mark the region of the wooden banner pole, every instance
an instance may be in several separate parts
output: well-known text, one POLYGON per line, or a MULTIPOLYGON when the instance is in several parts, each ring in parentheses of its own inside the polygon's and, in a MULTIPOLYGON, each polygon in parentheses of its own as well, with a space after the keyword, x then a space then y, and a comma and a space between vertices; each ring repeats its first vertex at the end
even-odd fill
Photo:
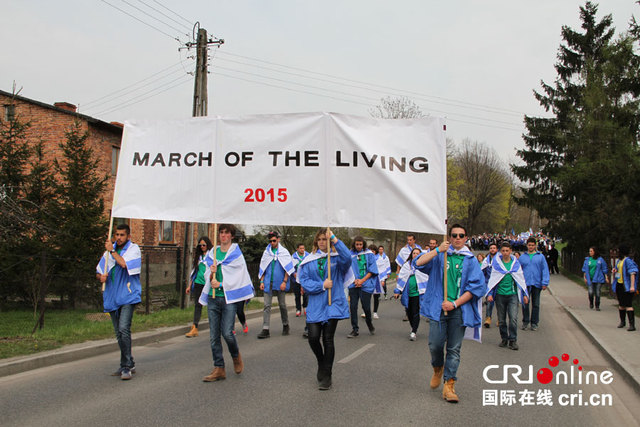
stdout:
MULTIPOLYGON (((110 255, 108 251, 105 251, 105 259, 104 276, 106 277, 108 274, 108 267, 110 255)), ((110 222, 108 234, 108 239, 112 239, 113 223, 113 217, 114 216, 110 215, 110 222)), ((106 279, 102 284, 102 292, 106 291, 105 290, 106 284, 106 279)))
MULTIPOLYGON (((331 239, 329 236, 327 244, 327 269, 328 273, 327 278, 331 280, 331 239)), ((328 305, 331 306, 332 304, 332 296, 331 292, 332 290, 330 287, 328 290, 328 305)), ((327 230, 329 229, 328 227, 327 230)))
MULTIPOLYGON (((447 259, 447 251, 445 251, 443 255, 444 264, 443 269, 443 280, 444 290, 443 288, 444 294, 444 302, 446 302, 448 298, 448 293, 447 288, 448 288, 447 259)), ((444 315, 447 316, 449 312, 445 311, 444 310, 444 315)), ((445 242, 447 238, 446 234, 443 239, 445 242)))

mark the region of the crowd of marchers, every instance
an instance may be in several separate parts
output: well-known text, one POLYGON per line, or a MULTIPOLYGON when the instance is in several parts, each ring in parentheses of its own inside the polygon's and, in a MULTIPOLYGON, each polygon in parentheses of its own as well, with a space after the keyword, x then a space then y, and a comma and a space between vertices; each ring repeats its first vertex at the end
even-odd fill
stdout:
MULTIPOLYGON (((487 254, 474 254, 468 245, 469 239, 464 225, 453 224, 443 242, 432 239, 422 248, 416 241, 414 234, 407 234, 407 244, 400 249, 396 257, 396 282, 393 297, 401 300, 410 325, 409 340, 415 341, 422 316, 429 323, 428 342, 432 370, 430 389, 436 389, 443 385, 442 396, 445 401, 454 403, 459 401, 455 389, 463 339, 480 340, 481 327, 491 327, 494 307, 500 332, 500 347, 518 351, 518 330, 538 331, 541 327, 541 295, 549 286, 550 273, 557 272, 557 250, 552 264, 548 260, 555 242, 542 235, 528 235, 523 252, 515 251, 512 239, 498 240, 494 235, 487 246, 487 254), (521 310, 522 322, 517 321, 521 310)), ((318 230, 309 253, 303 244, 298 244, 292 255, 280 242, 280 235, 274 231, 269 233, 259 268, 259 286, 264 296, 262 327, 256 338, 264 340, 272 336, 271 305, 274 297, 278 300, 283 336, 291 334, 285 293, 291 291, 295 293, 296 317, 305 317, 304 335, 317 361, 315 376, 319 390, 331 390, 337 325, 340 320, 350 319, 351 331, 346 337, 354 340, 360 335, 358 310, 360 306, 370 336, 375 335, 380 297, 387 297, 387 281, 391 275, 391 263, 382 246, 368 246, 360 235, 353 238, 349 247, 328 228, 318 230)), ((244 333, 249 333, 243 306, 256 295, 241 248, 233 242, 236 232, 234 224, 220 224, 216 236, 216 245, 206 236, 199 239, 188 291, 196 301, 193 324, 186 337, 197 337, 202 309, 206 307, 214 370, 203 378, 206 383, 227 379, 222 344, 224 339, 232 359, 234 372, 239 375, 244 368, 234 326, 236 315, 244 333)), ((97 277, 104 285, 104 311, 110 314, 121 352, 120 367, 114 374, 124 380, 131 379, 136 370, 131 351, 131 324, 135 306, 141 302, 140 272, 141 260, 139 247, 130 240, 130 231, 127 225, 118 225, 113 241, 107 240, 104 254, 96 269, 97 277)), ((599 310, 601 284, 610 283, 619 300, 620 329, 629 322, 628 332, 636 330, 632 302, 637 289, 636 282, 638 268, 626 245, 619 245, 610 271, 596 247, 591 247, 582 267, 591 309, 599 310)))

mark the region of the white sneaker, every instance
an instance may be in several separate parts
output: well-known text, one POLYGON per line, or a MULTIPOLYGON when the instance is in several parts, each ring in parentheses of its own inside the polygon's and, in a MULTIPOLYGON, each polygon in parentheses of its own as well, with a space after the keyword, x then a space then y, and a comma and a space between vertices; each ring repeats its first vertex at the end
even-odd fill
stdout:
POLYGON ((360 317, 363 318, 367 317, 366 316, 363 312, 360 317))
POLYGON ((375 319, 379 319, 379 318, 378 314, 374 312, 373 314, 373 318, 375 319))
POLYGON ((413 332, 411 332, 409 336, 410 341, 416 341, 416 334, 413 332))

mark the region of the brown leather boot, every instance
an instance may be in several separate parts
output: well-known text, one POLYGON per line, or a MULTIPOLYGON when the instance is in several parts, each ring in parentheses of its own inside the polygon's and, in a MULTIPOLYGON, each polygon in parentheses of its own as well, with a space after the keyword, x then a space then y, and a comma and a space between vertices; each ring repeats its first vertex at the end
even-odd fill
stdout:
POLYGON ((190 331, 184 335, 188 338, 193 337, 197 337, 198 335, 198 328, 194 325, 192 325, 190 331))
POLYGON ((215 367, 213 371, 207 376, 206 376, 201 380, 204 382, 212 382, 220 380, 224 380, 226 378, 225 369, 221 367, 215 367))
POLYGON ((449 402, 454 403, 458 403, 459 399, 454 389, 455 381, 456 380, 450 379, 445 382, 443 389, 443 399, 449 402))
POLYGON ((433 367, 434 372, 433 373, 430 383, 430 387, 431 389, 435 389, 439 387, 439 386, 442 382, 444 367, 442 366, 440 367, 433 367))
POLYGON ((233 357, 234 371, 236 374, 240 374, 243 370, 243 366, 244 367, 242 359, 240 353, 238 353, 238 356, 234 358, 233 357))
POLYGON ((488 317, 488 315, 485 319, 484 323, 484 327, 486 328, 490 328, 491 324, 491 317, 488 317))

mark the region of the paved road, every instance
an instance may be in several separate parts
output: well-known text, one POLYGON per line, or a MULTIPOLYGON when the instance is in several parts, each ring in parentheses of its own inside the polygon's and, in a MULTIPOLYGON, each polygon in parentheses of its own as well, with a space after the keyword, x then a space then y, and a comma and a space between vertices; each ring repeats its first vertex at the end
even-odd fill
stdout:
MULTIPOLYGON (((345 338, 350 329, 348 319, 339 323, 336 341, 337 350, 333 390, 323 392, 316 390, 314 359, 306 341, 302 337, 303 319, 292 318, 292 335, 284 338, 275 332, 269 340, 257 340, 261 319, 250 320, 250 335, 238 337, 246 368, 241 376, 231 373, 230 358, 224 349, 229 369, 227 380, 216 383, 202 383, 201 378, 212 370, 211 355, 206 334, 194 339, 177 338, 134 348, 138 372, 132 381, 124 382, 108 374, 117 368, 118 354, 114 353, 0 378, 0 410, 3 425, 38 426, 126 424, 155 426, 174 425, 259 425, 298 426, 302 425, 403 426, 413 424, 469 425, 636 425, 640 415, 638 396, 605 361, 599 352, 574 324, 551 296, 543 293, 542 318, 539 331, 519 331, 520 352, 498 348, 499 335, 496 327, 484 331, 483 344, 465 340, 457 387, 462 402, 454 406, 441 400, 441 390, 428 392, 428 379, 432 371, 428 364, 427 337, 428 325, 422 321, 416 343, 408 340, 409 324, 401 321, 403 310, 398 302, 382 301, 376 336, 363 335, 353 341, 345 338), (560 357, 564 352, 579 360, 584 371, 612 370, 615 379, 611 385, 563 385, 519 384, 491 385, 482 380, 483 368, 492 364, 534 365, 534 374, 552 356, 560 357), (546 387, 553 392, 554 406, 522 406, 517 400, 514 406, 483 406, 483 390, 537 390, 546 387), (559 406, 557 398, 562 393, 582 395, 584 401, 592 394, 610 394, 614 405, 605 407, 583 406, 559 406)), ((277 310, 271 322, 276 331, 280 324, 277 310)))

